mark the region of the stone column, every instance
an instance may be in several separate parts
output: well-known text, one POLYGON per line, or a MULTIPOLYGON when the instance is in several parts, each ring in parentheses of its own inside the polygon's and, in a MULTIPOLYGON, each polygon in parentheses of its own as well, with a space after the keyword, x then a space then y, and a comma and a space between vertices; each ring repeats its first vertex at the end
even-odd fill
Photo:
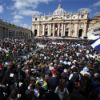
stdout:
POLYGON ((42 28, 42 35, 44 36, 45 25, 43 23, 42 28))
POLYGON ((53 24, 53 36, 54 38, 55 30, 55 24, 53 24))
POLYGON ((38 25, 37 28, 37 36, 40 36, 40 25, 38 25))
POLYGON ((60 24, 58 24, 58 35, 59 37, 60 29, 60 24))
POLYGON ((63 36, 63 25, 62 23, 61 30, 61 36, 63 36))
POLYGON ((71 36, 72 26, 70 23, 69 28, 69 32, 68 36, 71 36))
POLYGON ((78 24, 76 22, 74 30, 73 37, 78 37, 78 24))
POLYGON ((64 27, 63 30, 64 28, 63 35, 64 37, 65 35, 65 25, 64 23, 64 27))
POLYGON ((51 36, 51 32, 52 34, 51 29, 51 23, 49 28, 50 28, 49 32, 50 30, 49 36, 51 36))
POLYGON ((48 36, 50 36, 50 24, 48 24, 48 36))
POLYGON ((84 25, 82 37, 87 37, 87 24, 85 22, 84 25))
POLYGON ((35 28, 34 30, 34 24, 32 24, 32 31, 33 35, 34 33, 35 28))

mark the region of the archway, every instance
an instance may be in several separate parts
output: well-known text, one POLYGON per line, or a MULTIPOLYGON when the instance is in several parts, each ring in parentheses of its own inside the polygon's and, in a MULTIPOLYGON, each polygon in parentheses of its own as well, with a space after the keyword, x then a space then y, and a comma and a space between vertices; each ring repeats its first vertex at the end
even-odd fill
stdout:
POLYGON ((79 33, 78 36, 79 38, 82 37, 83 29, 79 29, 79 33))
POLYGON ((57 31, 55 31, 55 37, 57 37, 57 31))
POLYGON ((65 32, 65 37, 68 37, 68 31, 65 32))
POLYGON ((59 33, 59 37, 61 37, 61 33, 59 33))
POLYGON ((37 36, 37 30, 35 28, 34 32, 34 36, 37 36))
POLYGON ((52 32, 51 35, 52 36, 53 36, 52 32))
POLYGON ((47 36, 48 34, 48 32, 46 30, 44 36, 47 36))

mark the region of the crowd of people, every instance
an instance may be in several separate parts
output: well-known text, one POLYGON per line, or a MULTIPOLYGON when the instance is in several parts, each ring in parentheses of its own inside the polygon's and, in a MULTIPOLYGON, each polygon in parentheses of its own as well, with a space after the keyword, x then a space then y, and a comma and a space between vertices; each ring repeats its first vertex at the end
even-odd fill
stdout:
POLYGON ((45 39, 41 40, 34 39, 34 41, 30 41, 5 39, 6 40, 0 40, 0 100, 100 100, 100 59, 96 56, 100 54, 100 51, 95 51, 90 47, 90 43, 91 42, 82 40, 78 41, 74 40, 48 40, 50 39, 43 40, 45 39), (37 43, 44 45, 45 46, 41 48, 37 46, 37 43))

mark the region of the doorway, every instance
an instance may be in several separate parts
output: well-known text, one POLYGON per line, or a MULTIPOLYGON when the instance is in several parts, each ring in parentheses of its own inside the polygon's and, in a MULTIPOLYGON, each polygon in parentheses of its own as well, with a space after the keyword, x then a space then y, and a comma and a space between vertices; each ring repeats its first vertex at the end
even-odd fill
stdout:
POLYGON ((82 37, 83 29, 79 29, 79 33, 78 36, 79 38, 82 37))
POLYGON ((65 37, 68 37, 68 31, 65 32, 65 37))
POLYGON ((55 31, 55 37, 57 37, 57 31, 55 31))
POLYGON ((47 36, 48 34, 48 32, 46 30, 44 36, 47 36))
POLYGON ((37 36, 37 30, 35 28, 34 32, 34 36, 37 36))

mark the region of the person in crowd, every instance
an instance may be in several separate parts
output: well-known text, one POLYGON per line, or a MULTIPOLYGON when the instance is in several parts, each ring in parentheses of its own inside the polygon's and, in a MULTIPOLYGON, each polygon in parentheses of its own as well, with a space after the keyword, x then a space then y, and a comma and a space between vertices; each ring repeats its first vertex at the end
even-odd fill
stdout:
POLYGON ((3 39, 5 40, 0 40, 0 100, 29 100, 27 99, 34 100, 99 100, 100 98, 100 62, 99 57, 96 57, 100 52, 98 51, 93 50, 89 45, 90 45, 90 41, 82 40, 73 40, 59 39, 55 40, 51 39, 34 39, 34 41, 29 41, 18 39, 3 39))
POLYGON ((60 99, 61 100, 68 100, 69 92, 65 84, 65 79, 60 79, 59 81, 59 85, 56 87, 55 92, 56 93, 57 93, 60 99))

